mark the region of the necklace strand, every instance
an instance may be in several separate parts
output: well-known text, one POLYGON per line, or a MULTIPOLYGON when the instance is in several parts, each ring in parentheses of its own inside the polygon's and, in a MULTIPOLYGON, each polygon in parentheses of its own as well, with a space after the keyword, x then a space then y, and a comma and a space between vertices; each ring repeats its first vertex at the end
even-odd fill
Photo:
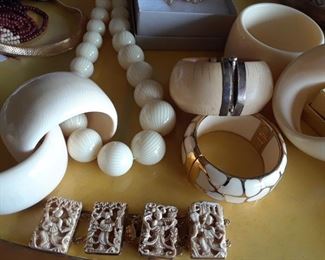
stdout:
POLYGON ((136 103, 142 107, 139 118, 140 124, 143 130, 136 134, 133 138, 131 144, 131 149, 122 142, 109 142, 103 146, 100 137, 94 130, 85 128, 87 126, 86 117, 81 115, 68 120, 61 125, 63 132, 72 133, 68 139, 68 150, 71 157, 80 162, 88 162, 94 160, 97 156, 97 161, 101 170, 107 174, 113 176, 119 176, 125 174, 132 166, 134 159, 140 163, 146 165, 152 165, 157 163, 164 157, 166 149, 165 141, 162 136, 171 132, 176 124, 176 115, 172 106, 167 102, 162 100, 163 94, 163 90, 159 83, 151 79, 152 73, 152 69, 151 65, 144 61, 144 54, 141 48, 135 44, 135 37, 129 32, 130 24, 126 18, 130 16, 127 8, 128 4, 126 0, 96 0, 96 6, 91 13, 91 18, 87 25, 87 31, 84 37, 84 41, 80 43, 76 50, 76 56, 70 64, 71 71, 83 77, 90 77, 94 71, 93 63, 98 59, 98 49, 102 43, 102 36, 105 31, 105 23, 109 18, 108 10, 113 6, 112 14, 112 18, 109 24, 109 31, 113 37, 112 42, 114 48, 118 53, 118 60, 122 68, 126 69, 128 82, 135 87, 134 95, 136 103), (86 141, 92 149, 84 149, 82 144, 86 141))

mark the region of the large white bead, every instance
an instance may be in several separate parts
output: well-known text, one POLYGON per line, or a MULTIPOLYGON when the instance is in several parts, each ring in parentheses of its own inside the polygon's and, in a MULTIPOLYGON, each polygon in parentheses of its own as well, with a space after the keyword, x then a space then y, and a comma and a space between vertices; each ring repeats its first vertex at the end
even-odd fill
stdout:
POLYGON ((125 46, 121 49, 120 50, 118 54, 118 61, 122 68, 127 69, 128 69, 131 64, 136 62, 143 61, 144 59, 144 54, 142 50, 138 45, 133 44, 125 46))
POLYGON ((109 14, 105 8, 101 7, 96 7, 92 9, 90 17, 92 18, 90 19, 96 19, 101 20, 105 23, 107 23, 109 19, 109 14))
POLYGON ((84 34, 83 39, 84 42, 88 42, 93 44, 99 49, 101 47, 103 40, 102 41, 102 36, 97 32, 93 31, 89 31, 84 34))
POLYGON ((112 6, 111 0, 96 0, 96 7, 106 8, 104 9, 109 10, 111 8, 111 4, 112 6))
POLYGON ((131 149, 133 153, 134 159, 140 163, 146 165, 153 165, 157 163, 164 157, 166 150, 166 145, 164 140, 162 136, 158 133, 154 131, 150 130, 143 130, 135 135, 131 143, 131 149))
POLYGON ((97 158, 96 157, 99 151, 102 146, 102 141, 100 136, 95 130, 86 128, 87 129, 79 129, 73 132, 68 139, 67 145, 70 156, 75 160, 81 162, 88 162, 92 161, 97 158))
POLYGON ((153 70, 151 65, 149 63, 142 61, 134 63, 128 68, 127 73, 127 79, 130 85, 131 85, 134 87, 135 87, 143 80, 151 78, 153 70))
POLYGON ((113 8, 112 12, 111 13, 111 17, 114 18, 122 18, 129 19, 129 12, 125 7, 121 6, 119 7, 117 7, 113 8))
POLYGON ((87 31, 91 31, 100 33, 102 36, 105 32, 106 28, 104 22, 98 19, 90 19, 87 24, 87 31))
POLYGON ((78 115, 73 117, 67 120, 60 124, 61 129, 65 137, 67 137, 73 132, 78 129, 80 129, 87 128, 88 122, 87 118, 85 114, 80 114, 78 115))
POLYGON ((113 36, 117 33, 122 31, 126 31, 130 29, 130 25, 128 20, 124 18, 112 18, 109 24, 109 30, 111 35, 113 36))
POLYGON ((122 6, 126 8, 127 8, 128 4, 127 0, 112 0, 112 4, 113 8, 122 6))
POLYGON ((83 57, 75 57, 70 64, 70 70, 74 73, 82 77, 87 78, 91 77, 94 71, 94 67, 92 62, 87 59, 83 57))
POLYGON ((93 63, 97 60, 98 56, 98 51, 97 47, 93 44, 86 42, 81 42, 76 49, 76 55, 79 56, 83 57, 89 60, 93 63))
POLYGON ((113 37, 112 43, 115 50, 115 51, 119 52, 121 48, 125 47, 126 46, 131 44, 135 44, 136 42, 134 37, 132 33, 128 31, 122 31, 120 32, 115 34, 113 37))
POLYGON ((158 132, 164 136, 172 131, 175 125, 176 121, 176 114, 172 106, 168 102, 160 100, 155 100, 146 104, 142 109, 140 113, 140 119, 139 119, 141 127, 145 130, 153 130, 158 132))
POLYGON ((133 154, 128 146, 121 142, 110 142, 103 146, 99 152, 97 158, 98 165, 101 170, 108 175, 113 176, 119 176, 124 174, 132 167, 133 161, 133 154))
POLYGON ((163 87, 157 82, 153 80, 147 80, 140 82, 136 87, 134 93, 134 97, 135 101, 138 106, 142 107, 147 103, 153 100, 158 100, 163 98, 163 87))

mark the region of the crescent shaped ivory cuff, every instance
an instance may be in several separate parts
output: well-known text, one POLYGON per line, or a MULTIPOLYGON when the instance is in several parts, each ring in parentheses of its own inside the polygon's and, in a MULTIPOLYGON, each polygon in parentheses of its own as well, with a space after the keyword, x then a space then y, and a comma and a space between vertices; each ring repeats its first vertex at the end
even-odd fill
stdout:
POLYGON ((243 62, 235 58, 226 58, 219 62, 206 58, 188 58, 180 60, 174 67, 170 79, 170 95, 181 110, 189 113, 203 115, 218 115, 222 116, 229 115, 249 115, 257 113, 261 110, 272 97, 273 89, 273 83, 272 74, 267 64, 261 61, 249 61, 243 62))
POLYGON ((67 149, 59 124, 72 117, 82 113, 88 113, 88 126, 96 130, 101 136, 104 141, 109 140, 115 133, 117 126, 117 114, 114 106, 105 93, 93 81, 78 76, 69 72, 54 72, 37 77, 23 84, 7 98, 0 112, 0 131, 2 139, 7 148, 14 158, 20 163, 15 167, 0 173, 0 214, 8 214, 22 210, 35 204, 49 194, 60 182, 66 170, 67 164, 67 149))
POLYGON ((324 71, 325 63, 325 45, 321 45, 301 55, 289 65, 281 75, 276 85, 275 92, 273 98, 273 109, 274 115, 279 126, 288 139, 299 149, 311 156, 320 160, 325 161, 325 136, 312 136, 303 133, 301 129, 301 115, 304 108, 307 103, 316 96, 320 89, 324 88, 325 80, 325 75, 324 71))

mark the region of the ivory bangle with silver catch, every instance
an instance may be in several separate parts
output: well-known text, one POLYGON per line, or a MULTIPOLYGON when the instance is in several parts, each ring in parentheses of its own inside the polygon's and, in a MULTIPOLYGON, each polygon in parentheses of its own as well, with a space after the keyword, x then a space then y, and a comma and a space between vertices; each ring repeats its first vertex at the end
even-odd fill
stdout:
MULTIPOLYGON (((222 63, 212 61, 207 58, 187 58, 178 62, 173 69, 170 79, 170 94, 175 102, 183 111, 194 114, 207 115, 219 115, 222 110, 224 93, 223 91, 229 89, 229 82, 224 82, 224 71, 222 67, 222 63)), ((272 97, 273 89, 273 81, 271 72, 267 64, 261 61, 256 61, 252 62, 245 62, 245 93, 241 93, 245 97, 240 115, 248 115, 258 113, 272 97)), ((242 78, 238 78, 240 83, 242 78)))
POLYGON ((230 117, 208 116, 198 116, 194 118, 188 127, 185 133, 182 145, 182 161, 185 166, 188 177, 193 184, 202 190, 209 196, 215 199, 235 203, 241 203, 259 200, 268 194, 277 184, 283 175, 287 161, 287 157, 286 146, 280 132, 265 118, 259 114, 250 116, 230 117), (264 173, 258 176, 251 178, 244 178, 235 176, 225 172, 218 168, 218 166, 211 164, 205 156, 201 154, 197 139, 202 135, 216 131, 225 131, 234 133, 247 139, 262 157, 264 162, 264 173))

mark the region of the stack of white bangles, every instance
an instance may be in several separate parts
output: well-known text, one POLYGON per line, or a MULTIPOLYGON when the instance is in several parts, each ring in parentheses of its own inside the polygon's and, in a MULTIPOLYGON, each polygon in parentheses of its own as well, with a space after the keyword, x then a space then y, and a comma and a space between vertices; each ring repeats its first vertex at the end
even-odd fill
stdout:
POLYGON ((96 0, 96 6, 92 11, 82 43, 76 49, 77 56, 71 63, 71 72, 58 72, 46 74, 26 82, 7 98, 0 112, 0 130, 3 141, 10 152, 20 163, 16 166, 0 173, 0 214, 8 214, 20 211, 37 203, 49 194, 61 182, 67 167, 67 150, 63 134, 68 137, 68 151, 75 160, 82 162, 89 162, 97 158, 100 169, 111 176, 119 176, 125 173, 131 168, 134 159, 142 164, 151 165, 158 163, 164 156, 166 148, 163 136, 171 132, 175 126, 176 118, 175 112, 170 104, 162 100, 163 90, 159 83, 151 79, 152 73, 152 67, 144 61, 144 54, 140 47, 136 45, 134 37, 128 30, 130 26, 128 20, 127 0, 96 0), (98 59, 98 49, 102 44, 102 36, 105 31, 105 24, 109 19, 108 11, 113 7, 111 14, 112 18, 109 24, 109 29, 113 37, 113 45, 118 54, 118 60, 122 67, 127 70, 127 78, 129 83, 135 87, 134 97, 137 104, 142 107, 139 119, 141 126, 144 130, 136 134, 131 143, 131 149, 126 145, 120 142, 111 142, 104 145, 115 133, 117 126, 117 114, 114 106, 105 93, 92 81, 87 78, 93 74, 94 68, 93 63, 98 59))

